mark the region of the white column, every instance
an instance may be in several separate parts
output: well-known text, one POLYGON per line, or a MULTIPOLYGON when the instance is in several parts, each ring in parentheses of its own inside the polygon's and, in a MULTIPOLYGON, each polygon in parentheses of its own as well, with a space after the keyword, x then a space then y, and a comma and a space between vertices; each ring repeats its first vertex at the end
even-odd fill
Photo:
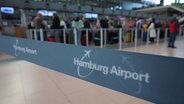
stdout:
POLYGON ((122 28, 120 28, 119 31, 119 48, 121 51, 122 47, 122 28))
POLYGON ((26 22, 27 18, 26 20, 26 14, 24 10, 22 9, 20 9, 21 17, 21 25, 23 26, 27 26, 27 20, 26 22))
POLYGON ((168 28, 166 28, 165 31, 164 42, 166 43, 167 42, 168 32, 168 28))
POLYGON ((156 38, 157 45, 159 43, 160 39, 160 29, 158 27, 157 32, 157 40, 156 38))
POLYGON ((138 40, 137 42, 138 38, 138 34, 136 33, 138 33, 138 29, 136 27, 135 32, 135 36, 134 43, 135 41, 134 45, 135 49, 137 46, 137 44, 138 40))
POLYGON ((74 35, 74 41, 75 45, 79 45, 77 43, 77 31, 74 27, 73 31, 74 35))
POLYGON ((100 31, 100 47, 103 48, 103 35, 104 29, 101 28, 100 31))
POLYGON ((43 35, 43 29, 39 29, 40 33, 40 40, 43 41, 44 41, 44 35, 43 37, 44 33, 43 35))
POLYGON ((89 29, 86 29, 86 46, 89 46, 89 29))

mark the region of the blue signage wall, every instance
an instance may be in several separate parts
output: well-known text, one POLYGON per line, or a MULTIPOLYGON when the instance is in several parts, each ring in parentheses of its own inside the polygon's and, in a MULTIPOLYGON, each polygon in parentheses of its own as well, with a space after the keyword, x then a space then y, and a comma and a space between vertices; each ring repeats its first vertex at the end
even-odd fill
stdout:
POLYGON ((38 41, 17 38, 2 36, 0 36, 0 51, 31 62, 72 76, 115 90, 121 92, 137 97, 159 104, 184 104, 184 68, 184 59, 180 58, 176 58, 160 56, 128 52, 112 50, 108 49, 103 49, 70 45, 63 44, 57 43, 53 43, 38 41))

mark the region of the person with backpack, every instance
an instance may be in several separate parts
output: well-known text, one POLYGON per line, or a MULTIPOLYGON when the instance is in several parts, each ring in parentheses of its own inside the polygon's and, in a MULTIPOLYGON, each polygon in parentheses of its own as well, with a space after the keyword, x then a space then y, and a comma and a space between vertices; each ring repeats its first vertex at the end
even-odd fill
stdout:
POLYGON ((84 28, 84 24, 81 18, 79 17, 77 17, 74 22, 73 25, 75 31, 74 31, 77 35, 77 45, 81 45, 81 35, 82 37, 81 31, 83 30, 80 30, 84 28))

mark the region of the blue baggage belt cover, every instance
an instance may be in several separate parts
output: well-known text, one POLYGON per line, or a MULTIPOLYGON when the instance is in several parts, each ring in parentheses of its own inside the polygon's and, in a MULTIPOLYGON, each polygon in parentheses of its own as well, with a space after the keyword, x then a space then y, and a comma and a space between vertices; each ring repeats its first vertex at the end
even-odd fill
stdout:
POLYGON ((12 37, 0 36, 0 51, 14 56, 18 58, 23 59, 36 64, 73 76, 77 78, 97 84, 111 89, 131 95, 137 97, 159 104, 184 104, 184 59, 180 58, 165 57, 163 56, 149 55, 129 52, 119 51, 108 49, 103 49, 88 47, 77 46, 73 45, 69 45, 58 43, 54 43, 24 39, 16 38, 12 37))

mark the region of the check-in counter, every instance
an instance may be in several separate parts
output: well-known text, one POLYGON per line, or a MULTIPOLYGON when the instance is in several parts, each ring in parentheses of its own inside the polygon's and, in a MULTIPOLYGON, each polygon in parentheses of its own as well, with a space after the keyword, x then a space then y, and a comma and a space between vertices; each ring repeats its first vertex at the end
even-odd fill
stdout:
POLYGON ((27 27, 19 26, 9 26, 7 27, 3 27, 3 32, 1 32, 5 35, 17 37, 22 38, 26 38, 26 33, 27 27))
POLYGON ((20 27, 14 27, 15 32, 15 36, 21 38, 26 38, 26 32, 27 28, 22 26, 18 26, 20 27))
POLYGON ((11 36, 15 36, 15 31, 13 26, 6 26, 8 27, 3 27, 3 33, 2 31, 3 35, 11 36))

